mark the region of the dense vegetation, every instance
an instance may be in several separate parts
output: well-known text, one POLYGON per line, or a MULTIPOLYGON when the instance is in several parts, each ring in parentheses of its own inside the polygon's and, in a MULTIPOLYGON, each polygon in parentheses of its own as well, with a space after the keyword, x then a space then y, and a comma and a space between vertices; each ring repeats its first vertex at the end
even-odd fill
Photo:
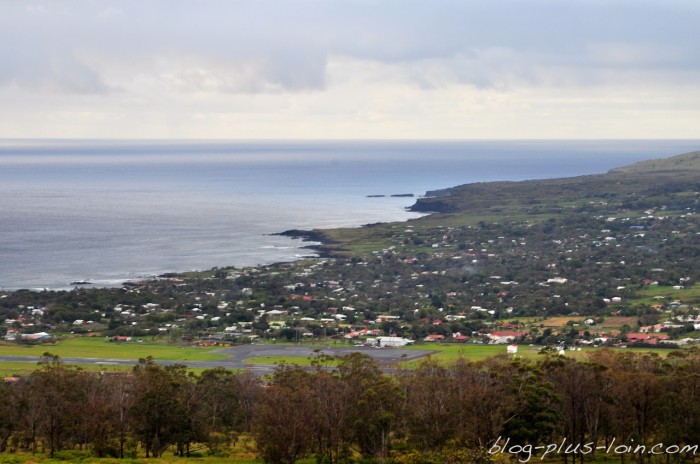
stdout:
POLYGON ((158 457, 168 452, 187 457, 194 450, 224 457, 236 442, 241 442, 267 463, 291 463, 310 456, 327 463, 374 462, 417 463, 451 463, 484 462, 509 457, 495 453, 495 445, 509 447, 521 459, 539 458, 543 452, 530 447, 567 443, 569 451, 550 452, 549 457, 574 462, 594 459, 595 454, 582 446, 605 447, 617 442, 616 453, 643 463, 660 458, 641 451, 640 444, 649 450, 658 442, 675 452, 663 456, 665 463, 693 460, 700 437, 700 352, 690 350, 667 357, 600 351, 587 364, 545 354, 537 363, 497 356, 479 363, 458 362, 447 367, 427 360, 416 370, 387 375, 369 357, 355 353, 338 359, 337 367, 329 368, 329 359, 319 355, 311 370, 282 364, 265 383, 246 374, 236 375, 222 369, 208 370, 199 375, 187 374, 183 366, 162 367, 144 359, 128 374, 99 375, 66 366, 47 353, 42 366, 31 375, 16 382, 0 384, 0 452, 33 451, 86 450, 99 457, 158 457))

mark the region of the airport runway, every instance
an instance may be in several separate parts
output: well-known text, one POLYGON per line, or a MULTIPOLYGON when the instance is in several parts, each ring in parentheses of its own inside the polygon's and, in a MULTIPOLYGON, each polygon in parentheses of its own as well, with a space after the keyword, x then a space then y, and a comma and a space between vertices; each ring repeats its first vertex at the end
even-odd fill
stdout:
MULTIPOLYGON (((375 348, 362 346, 344 347, 322 346, 250 344, 225 348, 212 352, 229 355, 226 359, 215 361, 168 361, 155 359, 156 364, 165 365, 183 364, 193 368, 209 368, 222 367, 230 369, 244 369, 259 375, 263 375, 273 372, 276 366, 272 364, 249 364, 244 361, 251 358, 259 358, 269 356, 294 356, 304 358, 322 353, 331 356, 338 356, 356 352, 364 353, 377 360, 383 369, 389 370, 399 362, 414 360, 433 353, 428 350, 405 350, 394 348, 375 348)), ((92 364, 108 366, 135 366, 139 360, 80 357, 65 357, 60 360, 67 364, 92 364)), ((0 356, 0 362, 38 362, 40 357, 26 356, 0 356)))

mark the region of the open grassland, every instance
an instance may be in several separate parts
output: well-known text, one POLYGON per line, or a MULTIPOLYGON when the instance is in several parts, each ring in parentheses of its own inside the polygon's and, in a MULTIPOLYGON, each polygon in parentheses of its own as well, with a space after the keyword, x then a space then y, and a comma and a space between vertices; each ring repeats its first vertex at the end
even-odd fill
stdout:
MULTIPOLYGON (((25 376, 40 368, 38 363, 22 362, 0 362, 0 377, 25 376)), ((111 365, 107 366, 102 364, 76 364, 75 366, 87 371, 104 372, 108 373, 115 372, 123 372, 132 370, 132 366, 119 366, 111 365)))
MULTIPOLYGON (((40 368, 38 363, 28 362, 0 362, 0 378, 19 376, 26 376, 40 368)), ((91 364, 69 364, 67 365, 87 371, 106 373, 127 372, 133 369, 133 365, 109 365, 93 363, 91 364)), ((188 368, 187 371, 199 375, 207 368, 188 368)), ((133 364, 136 365, 136 360, 133 364)), ((0 462, 3 462, 0 458, 0 462)))
MULTIPOLYGON (((455 344, 451 343, 437 343, 428 345, 424 344, 411 345, 402 349, 431 349, 437 352, 429 357, 441 363, 453 363, 460 359, 472 362, 482 361, 490 357, 499 356, 517 357, 521 359, 536 360, 543 356, 540 352, 541 347, 520 345, 516 355, 506 353, 506 345, 455 344)), ((567 350, 565 356, 583 362, 588 361, 588 355, 603 348, 582 347, 580 351, 567 350)), ((665 356, 673 350, 665 349, 641 348, 630 348, 624 349, 610 348, 614 350, 622 350, 640 353, 656 353, 661 356, 665 356)), ((405 368, 416 368, 425 358, 401 364, 405 368)))
MULTIPOLYGON (((466 344, 444 343, 436 343, 426 344, 418 344, 410 345, 403 348, 409 350, 413 349, 432 350, 436 353, 429 357, 442 363, 450 363, 462 359, 471 362, 483 361, 488 358, 501 355, 507 355, 507 350, 506 345, 466 344)), ((517 356, 524 359, 537 359, 540 347, 520 346, 518 351, 517 356)), ((423 361, 421 359, 403 363, 403 367, 415 367, 423 361)), ((580 354, 580 352, 570 352, 573 354, 580 354)), ((513 354, 507 356, 513 357, 513 354)))
POLYGON ((678 289, 671 286, 650 286, 639 291, 638 294, 643 298, 648 298, 650 303, 659 303, 659 299, 663 301, 678 300, 683 303, 694 302, 700 302, 700 283, 678 289), (658 299, 654 297, 662 297, 658 299))
POLYGON ((12 343, 0 344, 0 356, 36 356, 37 360, 46 352, 63 357, 78 357, 128 359, 136 360, 150 356, 157 360, 185 361, 213 361, 225 359, 227 355, 211 353, 219 347, 199 347, 172 345, 161 343, 145 341, 141 344, 134 341, 115 343, 100 337, 77 337, 61 340, 54 344, 25 345, 12 343))

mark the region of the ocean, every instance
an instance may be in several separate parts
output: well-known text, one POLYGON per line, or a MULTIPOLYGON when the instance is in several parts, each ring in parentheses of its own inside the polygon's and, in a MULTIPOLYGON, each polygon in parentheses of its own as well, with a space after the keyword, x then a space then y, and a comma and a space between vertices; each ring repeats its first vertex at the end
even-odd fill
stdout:
POLYGON ((166 273, 225 266, 243 267, 295 260, 311 254, 299 240, 273 234, 290 229, 356 227, 369 223, 407 220, 419 215, 405 210, 427 191, 472 182, 564 177, 598 173, 641 160, 666 157, 699 149, 699 140, 497 141, 240 141, 0 140, 0 289, 72 289, 71 282, 87 280, 97 286, 115 286, 124 281, 166 273), (415 197, 391 197, 408 194, 415 197))

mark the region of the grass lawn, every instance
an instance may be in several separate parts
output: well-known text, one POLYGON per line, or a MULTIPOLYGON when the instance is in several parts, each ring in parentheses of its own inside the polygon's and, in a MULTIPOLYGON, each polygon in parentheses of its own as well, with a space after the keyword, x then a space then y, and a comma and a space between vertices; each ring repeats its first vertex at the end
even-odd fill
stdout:
MULTIPOLYGON (((28 362, 0 362, 0 378, 15 376, 27 376, 39 368, 38 363, 28 362)), ((71 364, 68 366, 73 366, 88 371, 103 372, 120 372, 131 371, 136 363, 134 360, 134 365, 118 365, 92 364, 71 364)), ((207 368, 188 368, 187 371, 199 375, 207 368)), ((0 462, 3 462, 0 458, 0 462)))
MULTIPOLYGON (((30 374, 39 368, 37 363, 13 362, 0 362, 0 377, 8 377, 16 375, 21 376, 25 376, 30 374)), ((109 365, 111 366, 92 364, 81 364, 76 366, 87 371, 112 372, 120 372, 129 371, 133 368, 130 366, 121 366, 109 365)))
MULTIPOLYGON (((506 345, 468 344, 444 343, 422 343, 407 346, 402 348, 408 350, 432 350, 437 352, 429 357, 440 362, 448 363, 457 361, 462 358, 468 361, 480 361, 490 357, 507 354, 506 345)), ((537 354, 540 347, 519 346, 518 357, 529 359, 537 359, 537 354)), ((403 367, 414 367, 421 363, 421 359, 403 363, 403 367)))
POLYGON ((146 340, 142 343, 132 342, 110 342, 100 337, 77 337, 61 340, 53 345, 21 345, 12 343, 0 344, 0 356, 34 356, 38 358, 45 352, 64 357, 78 357, 128 359, 136 360, 150 356, 157 360, 188 361, 213 361, 227 358, 227 355, 211 353, 218 347, 199 347, 170 345, 146 340))
POLYGON ((674 300, 678 300, 683 303, 695 303, 700 302, 700 284, 696 284, 680 289, 675 289, 671 286, 650 286, 638 291, 638 297, 637 302, 651 305, 659 303, 666 304, 674 300), (654 297, 663 297, 663 299, 658 299, 654 297))
MULTIPOLYGON (((417 349, 431 349, 439 352, 430 356, 441 363, 451 363, 463 358, 468 361, 474 362, 483 360, 490 357, 501 355, 507 355, 506 349, 506 345, 458 344, 450 343, 444 343, 426 344, 425 343, 411 345, 401 348, 406 350, 417 349)), ((517 356, 522 359, 535 360, 541 357, 539 354, 540 346, 532 346, 520 345, 517 356)), ((566 357, 574 359, 578 361, 588 361, 588 354, 602 348, 583 347, 580 351, 566 351, 566 357)), ((640 353, 656 353, 661 356, 665 356, 673 350, 665 349, 641 348, 629 348, 625 349, 615 348, 611 348, 615 350, 622 350, 640 353)), ((419 365, 423 358, 401 364, 406 368, 413 368, 419 365)))

